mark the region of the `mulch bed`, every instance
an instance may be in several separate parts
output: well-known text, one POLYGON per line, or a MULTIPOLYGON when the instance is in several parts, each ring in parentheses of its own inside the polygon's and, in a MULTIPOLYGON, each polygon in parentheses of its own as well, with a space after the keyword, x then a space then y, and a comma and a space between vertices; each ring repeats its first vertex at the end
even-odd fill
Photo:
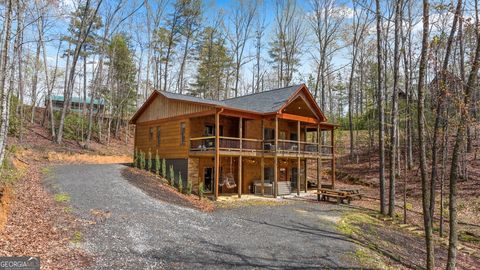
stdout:
POLYGON ((213 203, 207 199, 201 199, 195 195, 187 195, 179 192, 174 188, 168 184, 166 180, 149 172, 130 167, 123 169, 122 174, 131 184, 139 188, 151 197, 162 201, 184 207, 191 208, 206 212, 212 212, 215 208, 213 203))
POLYGON ((8 211, 8 219, 3 230, 0 228, 0 256, 36 256, 40 257, 41 265, 42 269, 76 269, 88 264, 89 260, 89 255, 71 245, 71 240, 74 233, 78 228, 77 222, 73 217, 65 211, 65 206, 55 202, 52 197, 43 187, 38 165, 30 164, 28 170, 24 177, 13 184, 13 189, 11 201, 8 211))

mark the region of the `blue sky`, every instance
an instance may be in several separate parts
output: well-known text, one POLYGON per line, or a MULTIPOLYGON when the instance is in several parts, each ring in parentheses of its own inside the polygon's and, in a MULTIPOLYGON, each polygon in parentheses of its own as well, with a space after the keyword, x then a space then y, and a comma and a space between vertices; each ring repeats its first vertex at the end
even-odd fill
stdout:
MULTIPOLYGON (((269 61, 268 52, 268 42, 272 40, 271 34, 273 33, 275 11, 274 0, 265 0, 259 12, 261 17, 264 18, 267 27, 263 41, 264 45, 263 50, 263 57, 265 61, 269 61)), ((236 1, 234 0, 204 0, 204 13, 205 21, 204 25, 208 25, 213 20, 217 18, 220 10, 225 10, 225 21, 228 27, 229 20, 228 17, 228 12, 236 1)), ((316 51, 314 40, 314 35, 310 35, 310 40, 309 47, 306 48, 306 52, 301 57, 302 60, 297 77, 295 78, 296 82, 304 82, 309 75, 315 72, 314 62, 312 56, 316 51)), ((338 72, 345 72, 349 70, 350 56, 349 48, 337 51, 332 60, 334 68, 345 67, 338 72)), ((66 34, 66 30, 68 26, 68 19, 62 19, 58 18, 54 23, 53 27, 49 30, 50 38, 58 37, 61 34, 66 34)), ((47 44, 47 53, 50 65, 54 65, 58 42, 54 41, 47 44)), ((307 16, 311 9, 309 0, 298 0, 297 4, 307 16)), ((145 35, 146 30, 140 31, 136 29, 127 29, 130 21, 126 20, 121 28, 122 31, 132 35, 136 32, 140 32, 140 35, 145 35)), ((141 8, 131 20, 140 21, 145 21, 145 8, 141 8)), ((250 79, 253 62, 250 62, 243 67, 243 76, 250 79)), ((127 10, 132 10, 143 2, 143 0, 130 0, 127 5, 127 10)), ((73 9, 74 4, 78 0, 63 0, 66 10, 73 9)), ((352 1, 343 1, 336 4, 347 10, 352 8, 352 1)), ((248 54, 254 52, 252 43, 252 39, 250 45, 247 45, 246 52, 248 54)), ((114 4, 117 0, 104 0, 104 5, 114 4)), ((60 59, 60 67, 64 67, 64 59, 60 59)), ((167 8, 166 14, 171 10, 171 2, 167 8)), ((309 24, 305 21, 304 26, 309 29, 309 24)), ((347 18, 344 23, 349 23, 351 19, 347 18)), ((34 51, 34 47, 29 47, 30 51, 34 51)), ((61 83, 57 83, 58 87, 61 88, 61 83)), ((35 36, 32 32, 29 37, 35 36)), ((270 64, 264 63, 268 66, 270 64)))

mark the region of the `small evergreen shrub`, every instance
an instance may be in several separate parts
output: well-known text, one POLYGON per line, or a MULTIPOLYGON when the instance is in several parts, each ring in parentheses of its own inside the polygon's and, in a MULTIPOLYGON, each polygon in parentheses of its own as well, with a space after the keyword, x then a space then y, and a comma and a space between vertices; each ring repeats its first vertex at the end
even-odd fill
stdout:
POLYGON ((187 179, 187 183, 186 192, 187 195, 191 195, 193 187, 192 186, 192 182, 187 179))
POLYGON ((198 193, 200 198, 202 198, 204 195, 204 185, 202 181, 200 184, 199 182, 199 191, 198 193))
POLYGON ((148 152, 147 161, 147 169, 149 172, 152 171, 152 154, 149 148, 148 152))
POLYGON ((140 151, 140 169, 144 170, 145 168, 145 153, 142 151, 140 151))
POLYGON ((139 157, 138 150, 136 147, 134 150, 133 165, 134 167, 139 168, 139 157))
POLYGON ((166 174, 167 170, 166 169, 166 161, 164 157, 162 160, 161 171, 161 175, 165 178, 166 178, 166 174))
POLYGON ((179 171, 178 176, 178 190, 181 194, 183 191, 183 183, 181 174, 179 171))
POLYGON ((158 176, 160 173, 160 166, 161 166, 159 157, 158 153, 158 149, 156 152, 155 159, 155 172, 158 176))
POLYGON ((171 165, 170 168, 170 174, 169 172, 170 178, 170 184, 173 188, 175 183, 175 178, 173 165, 171 165))

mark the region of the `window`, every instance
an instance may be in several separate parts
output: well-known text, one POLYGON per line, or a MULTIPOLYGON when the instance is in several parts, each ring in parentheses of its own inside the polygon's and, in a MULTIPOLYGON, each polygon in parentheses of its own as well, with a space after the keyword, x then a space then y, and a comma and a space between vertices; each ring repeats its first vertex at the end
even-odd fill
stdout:
POLYGON ((152 142, 153 140, 153 127, 150 127, 149 130, 149 142, 152 142))
POLYGON ((207 136, 214 136, 215 134, 215 129, 214 125, 205 125, 204 131, 204 135, 207 136))
POLYGON ((157 134, 156 132, 157 138, 157 146, 159 146, 161 141, 160 128, 161 127, 157 126, 157 134))
POLYGON ((182 122, 180 123, 181 143, 179 144, 184 145, 185 143, 185 139, 186 141, 185 134, 186 129, 185 122, 182 122))
MULTIPOLYGON (((204 128, 204 136, 215 136, 215 127, 214 125, 206 124, 204 128)), ((223 126, 220 126, 219 136, 223 136, 223 126)))
POLYGON ((265 140, 274 140, 275 138, 275 129, 269 128, 265 128, 264 130, 264 134, 265 140))

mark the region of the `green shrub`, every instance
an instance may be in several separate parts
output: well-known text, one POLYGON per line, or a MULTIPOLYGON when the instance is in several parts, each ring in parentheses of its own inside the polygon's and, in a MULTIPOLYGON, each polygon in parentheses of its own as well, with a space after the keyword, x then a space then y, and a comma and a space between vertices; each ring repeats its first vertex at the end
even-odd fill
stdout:
POLYGON ((156 152, 155 159, 155 172, 158 176, 160 172, 160 161, 158 153, 158 149, 156 152))
POLYGON ((134 150, 134 167, 139 168, 139 151, 136 147, 134 150))
POLYGON ((15 136, 19 135, 20 129, 20 118, 16 111, 19 102, 18 98, 14 95, 11 95, 10 101, 10 105, 9 110, 10 110, 9 115, 9 129, 8 131, 9 135, 15 136))
POLYGON ((198 189, 199 187, 199 191, 198 193, 200 198, 202 198, 204 195, 204 185, 202 181, 200 184, 199 182, 199 186, 198 189))
POLYGON ((193 187, 192 184, 192 182, 187 179, 187 183, 186 192, 187 195, 191 195, 193 187))
MULTIPOLYGON (((75 112, 71 112, 65 116, 64 125, 64 138, 69 139, 76 140, 80 140, 85 137, 88 131, 88 119, 80 114, 75 112)), ((92 126, 92 134, 98 134, 99 128, 98 124, 95 120, 92 126)), ((61 112, 55 112, 54 115, 57 122, 60 121, 61 112)))
POLYGON ((175 181, 174 168, 172 164, 170 167, 170 171, 169 173, 170 177, 169 181, 170 179, 170 184, 173 188, 174 187, 175 181))
POLYGON ((148 150, 147 163, 147 169, 150 173, 152 170, 152 154, 150 149, 148 150))
POLYGON ((145 153, 142 151, 140 151, 140 169, 144 170, 145 168, 145 153))
POLYGON ((166 171, 167 173, 166 166, 166 161, 163 157, 162 161, 161 170, 161 175, 166 178, 166 171))
POLYGON ((183 191, 183 183, 181 174, 179 171, 178 176, 178 190, 181 194, 183 191))

